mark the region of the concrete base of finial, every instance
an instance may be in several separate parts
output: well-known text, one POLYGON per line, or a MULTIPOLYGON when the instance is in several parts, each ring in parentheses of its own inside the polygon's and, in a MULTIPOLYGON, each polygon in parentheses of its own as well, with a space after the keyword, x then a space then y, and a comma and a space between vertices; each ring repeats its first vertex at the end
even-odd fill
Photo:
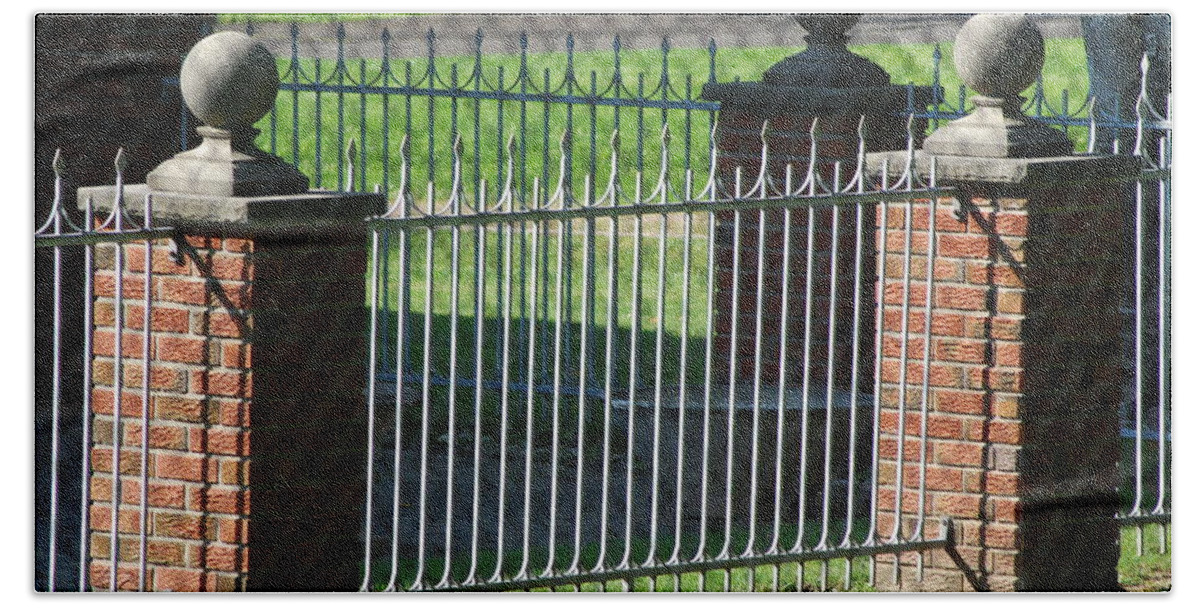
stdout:
POLYGON ((1074 147, 1065 133, 1024 116, 1019 107, 1021 99, 1002 100, 995 98, 977 96, 973 98, 978 108, 968 116, 951 121, 926 138, 922 148, 927 154, 971 157, 1000 158, 1030 158, 1063 156, 1071 153, 1074 147))
POLYGON ((199 147, 178 154, 162 163, 147 175, 147 184, 153 192, 182 193, 201 196, 244 197, 300 194, 308 190, 308 178, 297 170, 277 157, 258 150, 252 143, 253 131, 236 138, 229 131, 202 126, 196 130, 204 139, 199 147))

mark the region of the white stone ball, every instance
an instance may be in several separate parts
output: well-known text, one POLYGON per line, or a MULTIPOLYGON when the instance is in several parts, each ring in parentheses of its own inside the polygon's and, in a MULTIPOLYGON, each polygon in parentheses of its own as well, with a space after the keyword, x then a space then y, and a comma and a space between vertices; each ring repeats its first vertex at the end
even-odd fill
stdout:
POLYGON ((1017 95, 1034 83, 1044 63, 1044 41, 1037 27, 1024 14, 984 14, 974 16, 965 23, 956 36, 954 56, 958 74, 971 89, 985 96, 1003 98, 1017 95))
POLYGON ((205 124, 212 127, 229 130, 250 127, 267 113, 273 105, 276 97, 279 81, 275 58, 262 44, 243 33, 228 31, 213 34, 199 41, 188 54, 181 67, 180 84, 183 98, 188 108, 205 124))

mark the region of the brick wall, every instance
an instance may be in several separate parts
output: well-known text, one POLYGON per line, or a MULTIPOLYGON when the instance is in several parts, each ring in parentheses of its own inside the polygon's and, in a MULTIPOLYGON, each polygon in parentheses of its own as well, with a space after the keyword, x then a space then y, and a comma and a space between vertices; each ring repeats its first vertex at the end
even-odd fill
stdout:
MULTIPOLYGON (((1128 214, 1132 198, 1124 186, 1057 186, 1029 189, 962 184, 966 220, 957 218, 948 200, 937 211, 932 322, 925 506, 927 534, 936 534, 942 515, 955 519, 954 551, 930 551, 925 557, 923 580, 917 580, 916 554, 902 555, 900 590, 1099 590, 1115 588, 1118 433, 1118 408, 1121 398, 1121 320, 1116 306, 1131 274, 1128 214)), ((909 337, 903 458, 897 461, 900 444, 900 391, 904 247, 904 205, 896 203, 880 222, 888 225, 884 318, 878 527, 886 539, 895 523, 896 467, 903 466, 901 537, 911 536, 917 524, 923 367, 929 201, 916 201, 912 216, 909 337)), ((880 555, 878 585, 890 589, 895 556, 880 555)))
MULTIPOLYGON (((362 388, 366 361, 362 234, 281 238, 226 238, 204 235, 187 236, 183 264, 172 259, 168 241, 155 241, 152 253, 149 494, 147 587, 155 590, 226 591, 249 589, 349 589, 356 586, 358 541, 364 486, 362 475, 365 428, 362 388)), ((106 589, 109 574, 114 373, 115 265, 111 246, 98 247, 95 302, 92 478, 91 483, 91 585, 106 589)), ((119 588, 136 588, 139 532, 143 292, 146 263, 143 244, 125 246, 123 375, 119 588)))

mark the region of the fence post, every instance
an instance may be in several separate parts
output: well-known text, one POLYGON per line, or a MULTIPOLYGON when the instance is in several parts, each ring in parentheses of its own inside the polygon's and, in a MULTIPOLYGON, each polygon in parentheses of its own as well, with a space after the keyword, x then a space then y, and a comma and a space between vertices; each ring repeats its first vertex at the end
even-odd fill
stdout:
MULTIPOLYGON (((153 590, 354 590, 360 581, 366 426, 363 388, 367 362, 364 272, 366 268, 365 218, 382 210, 382 195, 309 191, 307 177, 254 146, 252 125, 273 105, 278 82, 275 59, 260 45, 241 33, 223 32, 202 40, 190 52, 181 70, 181 86, 187 106, 207 125, 199 128, 202 144, 163 163, 142 184, 123 187, 128 210, 135 216, 149 196, 154 222, 178 228, 176 239, 155 241, 148 261, 142 245, 123 245, 124 269, 107 259, 94 273, 96 315, 93 402, 95 425, 91 463, 91 587, 105 590, 116 554, 117 588, 136 589, 139 572, 142 396, 129 390, 118 408, 112 407, 115 382, 141 387, 140 365, 125 365, 125 378, 114 379, 114 336, 123 335, 123 359, 141 359, 142 302, 139 296, 115 312, 114 283, 119 272, 128 297, 151 272, 149 433, 146 589, 153 590), (121 459, 120 484, 114 484, 109 459, 117 439, 130 459, 121 459), (109 522, 114 503, 120 505, 118 548, 111 548, 109 522), (113 430, 114 410, 123 429, 113 430)), ((79 189, 80 206, 90 197, 98 210, 112 210, 116 198, 113 185, 79 189)))
MULTIPOLYGON (((913 201, 911 247, 904 251, 904 204, 893 203, 879 221, 889 225, 883 339, 881 447, 877 514, 882 534, 918 535, 917 521, 935 527, 940 516, 954 519, 954 546, 950 552, 876 556, 876 585, 889 590, 1117 590, 1119 410, 1122 399, 1122 321, 1118 305, 1124 290, 1131 290, 1133 197, 1130 182, 1138 170, 1133 157, 1073 156, 1066 135, 1022 116, 1018 94, 1033 82, 1043 62, 1043 40, 1034 25, 1022 15, 981 15, 970 19, 957 36, 955 53, 959 74, 979 95, 973 99, 977 110, 931 134, 913 160, 914 175, 928 175, 934 161, 937 183, 956 187, 958 200, 940 200, 934 216, 932 303, 926 308, 925 257, 929 252, 930 201, 913 201), (929 334, 909 333, 908 361, 898 356, 905 294, 910 302, 907 328, 924 328, 926 309, 932 314, 929 334), (922 396, 922 350, 930 339, 929 393, 922 396), (901 365, 908 366, 905 399, 900 398, 901 365), (906 260, 913 270, 908 287, 900 277, 906 260), (925 471, 916 468, 923 451, 925 471), (898 557, 900 577, 892 578, 898 557)), ((887 161, 893 179, 909 165, 904 152, 870 154, 869 163, 877 176, 887 161)))

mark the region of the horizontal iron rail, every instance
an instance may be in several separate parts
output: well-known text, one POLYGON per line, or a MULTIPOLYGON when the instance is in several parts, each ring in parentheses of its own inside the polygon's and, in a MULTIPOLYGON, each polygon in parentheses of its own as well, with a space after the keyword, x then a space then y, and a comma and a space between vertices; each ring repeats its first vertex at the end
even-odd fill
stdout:
POLYGON ((584 95, 573 95, 477 90, 462 88, 433 88, 410 85, 402 86, 307 84, 302 83, 281 83, 279 89, 284 91, 358 94, 385 94, 421 97, 435 97, 465 99, 483 99, 505 101, 515 101, 607 106, 636 107, 663 109, 685 109, 715 111, 720 110, 720 103, 695 100, 671 100, 631 97, 611 97, 584 95))
POLYGON ((1154 513, 1134 515, 1122 514, 1117 516, 1117 520, 1123 525, 1134 525, 1152 523, 1167 524, 1171 523, 1172 514, 1169 511, 1164 513, 1154 513))
MULTIPOLYGON (((396 385, 396 373, 381 372, 376 374, 376 378, 383 385, 377 388, 377 392, 383 397, 395 397, 396 385)), ((504 389, 504 384, 496 380, 486 380, 479 382, 471 378, 456 378, 455 386, 461 389, 474 388, 478 386, 492 390, 504 389)), ((530 389, 525 381, 509 382, 507 391, 520 394, 528 393, 530 389)), ((552 394, 555 389, 554 385, 542 382, 534 384, 532 389, 534 393, 543 394, 552 394)), ((430 386, 446 387, 450 385, 449 377, 433 374, 430 378, 430 386)), ((597 399, 605 399, 605 394, 602 388, 596 387, 590 387, 583 393, 586 397, 597 399)), ((406 374, 404 378, 404 385, 419 385, 424 381, 420 374, 406 374)), ((563 386, 559 388, 560 394, 570 396, 579 396, 579 389, 573 386, 563 386)))
POLYGON ((366 220, 370 226, 382 229, 400 229, 418 227, 447 227, 467 225, 485 225, 495 223, 512 223, 672 214, 677 213, 701 213, 717 211, 775 209, 809 207, 819 208, 853 204, 865 201, 878 202, 894 202, 930 196, 951 195, 957 190, 948 186, 907 191, 765 198, 755 198, 709 201, 692 201, 661 203, 641 203, 613 206, 585 206, 562 209, 533 209, 517 210, 500 213, 491 212, 457 215, 435 215, 404 217, 377 217, 366 220))
POLYGON ((176 234, 176 229, 172 227, 156 227, 158 228, 141 229, 116 232, 86 232, 68 233, 56 235, 35 235, 35 247, 81 246, 110 243, 124 243, 151 240, 170 237, 176 234))
MULTIPOLYGON (((938 538, 890 544, 861 545, 795 552, 789 552, 742 557, 675 563, 665 563, 635 568, 600 570, 590 572, 562 574, 553 576, 480 583, 467 583, 453 586, 454 591, 506 591, 594 582, 599 582, 665 575, 679 575, 703 571, 743 568, 803 561, 815 561, 947 548, 953 544, 953 521, 945 517, 942 521, 942 529, 938 538)), ((448 590, 451 588, 431 588, 430 591, 448 590)))

